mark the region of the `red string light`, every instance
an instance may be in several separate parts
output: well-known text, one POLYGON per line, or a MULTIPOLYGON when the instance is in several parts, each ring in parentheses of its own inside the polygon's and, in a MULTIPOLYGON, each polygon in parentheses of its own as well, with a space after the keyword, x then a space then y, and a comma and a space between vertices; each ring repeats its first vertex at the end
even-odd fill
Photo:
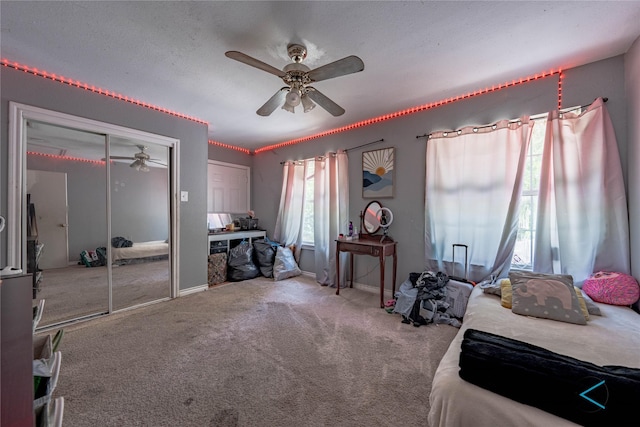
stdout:
POLYGON ((56 155, 31 151, 27 151, 27 155, 34 155, 44 157, 61 160, 71 161, 75 161, 89 163, 101 165, 105 165, 105 161, 82 158, 70 156, 66 156, 56 155))
MULTIPOLYGON (((66 84, 85 90, 110 97, 121 101, 140 106, 199 123, 209 125, 207 121, 169 110, 165 108, 145 103, 141 101, 132 99, 127 96, 113 92, 108 91, 83 82, 77 81, 42 70, 22 64, 16 62, 12 62, 5 58, 0 60, 0 65, 28 73, 36 76, 66 84)), ((243 148, 234 146, 213 141, 214 144, 228 149, 232 149, 250 154, 250 150, 243 148)))
POLYGON ((246 154, 250 154, 250 150, 245 148, 235 146, 223 143, 213 140, 208 140, 208 143, 212 145, 219 146, 224 148, 236 150, 242 152, 246 154))
MULTIPOLYGON (((347 131, 392 119, 424 111, 435 108, 462 100, 489 93, 537 80, 545 78, 558 74, 561 76, 561 70, 553 71, 554 70, 531 76, 493 86, 473 92, 413 107, 407 109, 365 120, 341 127, 329 130, 308 136, 295 139, 255 149, 256 154, 267 151, 327 136, 338 133, 347 131)), ((559 87, 558 95, 560 100, 561 92, 559 87)))
POLYGON ((558 110, 562 110, 562 87, 564 76, 564 74, 560 69, 559 73, 557 94, 558 100, 558 110))
MULTIPOLYGON (((16 62, 12 62, 5 58, 0 60, 0 65, 28 73, 34 75, 86 90, 119 100, 123 100, 122 95, 100 88, 77 81, 61 76, 31 67, 16 62)), ((177 117, 203 124, 209 125, 207 121, 146 103, 141 101, 126 98, 124 99, 133 104, 168 114, 177 117)))
MULTIPOLYGON (((562 105, 562 81, 564 76, 561 70, 553 71, 554 70, 531 76, 489 87, 472 92, 418 106, 372 118, 315 134, 255 149, 256 154, 262 152, 311 140, 351 130, 435 108, 462 100, 493 92, 559 74, 558 85, 558 110, 562 105)), ((51 73, 4 59, 0 59, 0 65, 79 88, 103 95, 119 100, 199 123, 209 125, 206 121, 137 100, 84 83, 51 73)), ((212 140, 208 140, 209 144, 250 154, 250 150, 212 140)), ((91 160, 60 156, 46 155, 50 157, 61 158, 69 160, 96 162, 91 160)))

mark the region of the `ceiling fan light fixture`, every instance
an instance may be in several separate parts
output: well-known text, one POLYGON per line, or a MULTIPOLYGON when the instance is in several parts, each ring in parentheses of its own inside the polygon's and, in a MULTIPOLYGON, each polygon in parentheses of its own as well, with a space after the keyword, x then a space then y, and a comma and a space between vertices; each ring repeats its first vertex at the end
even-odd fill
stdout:
POLYGON ((130 164, 130 167, 135 169, 136 171, 147 172, 150 170, 148 166, 144 160, 140 159, 136 159, 133 163, 130 164))
POLYGON ((301 102, 303 106, 304 112, 305 113, 306 113, 314 109, 316 105, 305 93, 301 98, 301 102))
POLYGON ((313 83, 362 71, 364 70, 364 63, 359 57, 352 55, 316 68, 312 70, 301 62, 305 59, 307 53, 305 45, 291 44, 286 47, 292 63, 288 64, 281 70, 250 56, 237 51, 229 51, 225 53, 227 57, 267 72, 280 78, 287 86, 279 90, 260 108, 255 112, 261 116, 268 116, 285 100, 281 108, 293 113, 296 106, 303 104, 305 114, 310 111, 318 105, 335 117, 344 114, 345 110, 322 93, 308 86, 313 83), (303 101, 310 89, 313 91, 311 99, 303 101))
POLYGON ((293 107, 295 107, 299 105, 301 101, 301 95, 300 90, 296 88, 293 88, 287 93, 286 98, 286 104, 288 104, 293 107))
POLYGON ((281 108, 291 113, 295 113, 294 108, 295 107, 291 106, 288 102, 285 102, 281 108))

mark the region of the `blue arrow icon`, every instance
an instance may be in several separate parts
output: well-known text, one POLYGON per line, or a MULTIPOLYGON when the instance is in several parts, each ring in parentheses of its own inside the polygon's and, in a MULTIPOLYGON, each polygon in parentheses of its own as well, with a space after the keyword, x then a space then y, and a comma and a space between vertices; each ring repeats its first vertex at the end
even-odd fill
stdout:
POLYGON ((579 394, 579 396, 587 400, 602 409, 605 409, 605 406, 585 395, 588 393, 601 386, 605 384, 605 383, 604 379, 602 381, 586 390, 579 394))

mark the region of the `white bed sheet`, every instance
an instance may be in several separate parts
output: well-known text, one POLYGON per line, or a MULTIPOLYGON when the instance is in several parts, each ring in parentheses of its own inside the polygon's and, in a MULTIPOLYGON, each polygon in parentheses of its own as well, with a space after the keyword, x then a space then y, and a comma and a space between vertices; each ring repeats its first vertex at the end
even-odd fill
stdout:
POLYGON ((154 256, 167 255, 169 252, 169 245, 166 241, 153 241, 133 243, 132 247, 112 248, 112 261, 115 262, 121 260, 127 259, 142 258, 154 256))
POLYGON ((459 376, 459 357, 464 331, 471 328, 493 333, 533 344, 555 352, 600 365, 617 365, 640 369, 640 315, 629 308, 598 303, 603 316, 592 316, 585 326, 544 319, 533 318, 514 314, 501 306, 499 297, 485 294, 476 286, 470 297, 462 328, 456 336, 442 359, 434 377, 430 399, 431 408, 428 418, 430 427, 456 426, 460 427, 531 426, 573 426, 577 424, 534 407, 522 404, 462 380, 459 376))

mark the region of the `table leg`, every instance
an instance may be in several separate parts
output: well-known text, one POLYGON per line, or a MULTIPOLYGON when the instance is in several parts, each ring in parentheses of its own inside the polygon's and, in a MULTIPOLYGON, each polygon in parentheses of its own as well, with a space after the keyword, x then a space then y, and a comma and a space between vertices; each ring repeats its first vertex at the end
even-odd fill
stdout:
POLYGON ((395 297, 396 281, 397 258, 397 251, 396 253, 397 248, 394 248, 393 259, 393 274, 392 293, 392 297, 395 297))
POLYGON ((354 254, 350 252, 349 254, 350 260, 350 288, 353 288, 353 279, 354 261, 353 263, 354 254))
POLYGON ((340 285, 340 257, 339 244, 338 247, 336 251, 336 287, 337 287, 336 291, 336 295, 339 295, 340 285))
POLYGON ((380 258, 380 307, 384 309, 384 288, 385 268, 385 260, 384 251, 381 251, 380 258))

